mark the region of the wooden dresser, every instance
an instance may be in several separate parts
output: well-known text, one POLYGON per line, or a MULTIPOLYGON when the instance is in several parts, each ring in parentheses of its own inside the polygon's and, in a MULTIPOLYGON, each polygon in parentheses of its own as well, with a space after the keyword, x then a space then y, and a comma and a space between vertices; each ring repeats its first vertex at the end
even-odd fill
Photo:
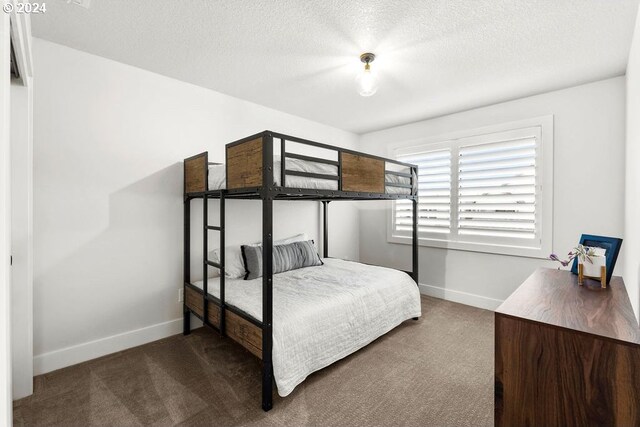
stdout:
POLYGON ((495 312, 495 426, 640 426, 640 331, 622 279, 614 276, 607 289, 602 289, 598 282, 587 280, 584 287, 578 285, 576 276, 569 272, 550 269, 537 269, 495 312))

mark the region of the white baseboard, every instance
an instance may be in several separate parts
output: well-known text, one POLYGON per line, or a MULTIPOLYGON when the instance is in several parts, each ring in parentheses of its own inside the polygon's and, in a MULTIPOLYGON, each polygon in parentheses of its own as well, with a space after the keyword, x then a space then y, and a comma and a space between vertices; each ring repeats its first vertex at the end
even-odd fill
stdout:
MULTIPOLYGON (((180 318, 134 330, 76 345, 35 356, 33 360, 34 375, 39 375, 113 353, 171 336, 182 332, 183 319, 180 318)), ((192 317, 192 330, 199 326, 196 322, 195 326, 192 317)))
POLYGON ((428 285, 420 283, 419 286, 420 291, 422 294, 450 301, 480 308, 493 311, 501 305, 503 301, 475 294, 428 285))
MULTIPOLYGON (((174 335, 182 332, 182 325, 183 319, 179 318, 165 322, 76 345, 35 356, 33 361, 34 375, 39 375, 83 362, 174 335)), ((423 284, 419 284, 420 293, 430 296, 489 310, 495 310, 503 301, 474 294, 423 284)), ((197 319, 192 318, 192 330, 199 326, 197 319)))

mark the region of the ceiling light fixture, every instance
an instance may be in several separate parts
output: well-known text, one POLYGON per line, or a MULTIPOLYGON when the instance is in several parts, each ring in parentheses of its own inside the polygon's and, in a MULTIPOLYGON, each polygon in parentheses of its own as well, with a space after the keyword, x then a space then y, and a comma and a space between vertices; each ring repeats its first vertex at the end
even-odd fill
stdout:
POLYGON ((355 78, 358 86, 358 91, 360 95, 366 97, 371 96, 375 94, 378 88, 378 84, 376 75, 371 71, 370 63, 374 61, 375 57, 374 53, 365 53, 360 56, 361 62, 365 63, 364 70, 355 78))

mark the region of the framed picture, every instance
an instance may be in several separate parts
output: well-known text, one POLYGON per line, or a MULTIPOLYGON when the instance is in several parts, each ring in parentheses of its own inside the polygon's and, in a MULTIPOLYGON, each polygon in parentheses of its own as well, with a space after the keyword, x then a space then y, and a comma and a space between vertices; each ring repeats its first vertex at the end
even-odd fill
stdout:
MULTIPOLYGON (((583 234, 580 239, 579 243, 586 247, 596 247, 605 249, 606 265, 606 282, 609 283, 619 254, 623 239, 608 237, 583 234)), ((578 258, 576 257, 573 262, 571 272, 578 275, 578 258)))

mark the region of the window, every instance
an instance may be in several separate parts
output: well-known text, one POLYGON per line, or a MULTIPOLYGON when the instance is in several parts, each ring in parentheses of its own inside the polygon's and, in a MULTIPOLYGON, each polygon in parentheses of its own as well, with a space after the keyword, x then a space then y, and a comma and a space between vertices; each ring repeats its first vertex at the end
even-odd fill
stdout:
MULTIPOLYGON (((452 137, 394 148, 395 159, 418 165, 418 232, 421 245, 535 257, 547 257, 551 250, 552 192, 552 116, 523 122, 462 133, 452 137)), ((412 201, 401 200, 394 203, 389 229, 389 241, 409 244, 412 228, 412 201)))

